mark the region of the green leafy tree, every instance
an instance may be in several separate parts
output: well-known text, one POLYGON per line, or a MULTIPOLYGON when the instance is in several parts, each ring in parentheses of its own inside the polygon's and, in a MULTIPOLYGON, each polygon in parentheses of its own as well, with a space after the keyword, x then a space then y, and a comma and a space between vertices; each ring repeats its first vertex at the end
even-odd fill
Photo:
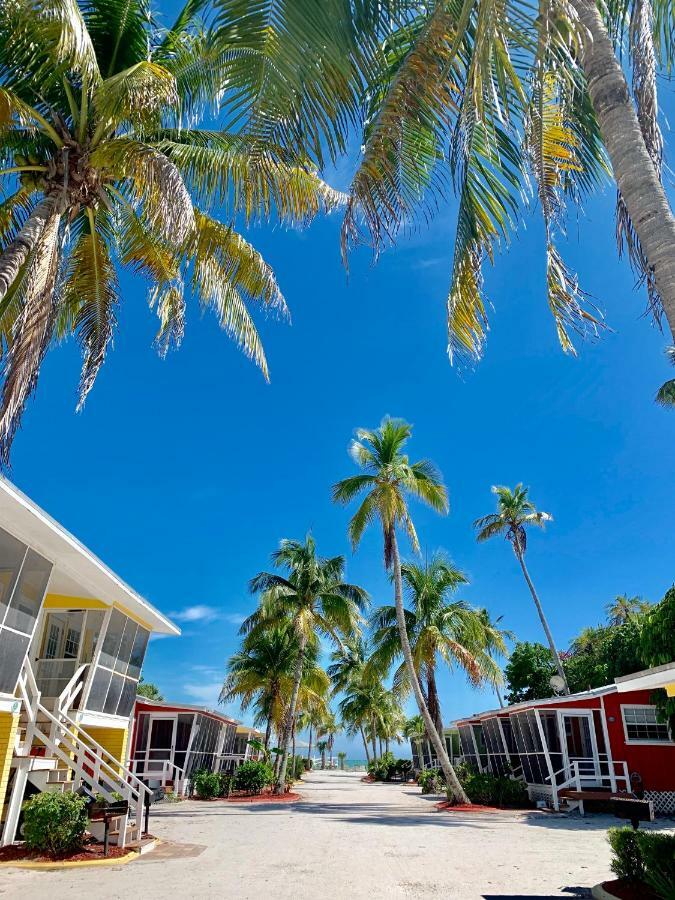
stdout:
POLYGON ((230 21, 222 3, 219 31, 205 26, 215 9, 208 0, 187 0, 170 27, 160 27, 144 0, 9 0, 0 6, 0 176, 5 197, 0 206, 0 347, 2 351, 2 392, 0 398, 0 462, 8 464, 11 444, 48 347, 60 338, 75 334, 84 354, 77 408, 83 405, 110 347, 122 298, 118 281, 121 268, 142 276, 150 284, 149 301, 159 317, 157 344, 162 354, 181 343, 188 294, 214 313, 221 326, 268 377, 266 357, 250 309, 254 305, 286 315, 286 305, 271 269, 250 243, 232 227, 237 216, 249 222, 275 215, 283 222, 302 223, 342 203, 342 196, 323 183, 305 155, 283 146, 252 125, 255 114, 242 100, 261 74, 254 47, 242 48, 237 31, 248 20, 241 10, 230 21), (224 222, 213 216, 214 207, 223 207, 224 222))
POLYGON ((422 716, 417 715, 406 720, 403 729, 403 735, 409 740, 417 745, 418 758, 422 766, 424 762, 423 747, 423 742, 426 737, 425 725, 422 716))
MULTIPOLYGON (((451 599, 458 588, 468 583, 466 576, 446 557, 439 553, 423 564, 402 562, 401 569, 406 605, 404 616, 416 674, 423 688, 428 709, 439 736, 444 729, 436 677, 438 662, 464 671, 473 685, 494 684, 500 671, 488 653, 488 637, 480 614, 463 601, 451 599)), ((370 621, 373 628, 374 656, 386 670, 402 656, 396 609, 392 606, 383 606, 374 611, 370 621)), ((410 685, 404 660, 394 674, 394 689, 404 697, 410 692, 410 685)), ((501 641, 494 631, 490 635, 492 640, 501 641)))
POLYGON ((550 649, 539 643, 519 642, 514 647, 504 670, 507 692, 505 698, 507 702, 513 704, 528 700, 540 699, 550 697, 552 693, 550 682, 551 677, 557 673, 557 668, 553 659, 550 649))
POLYGON ((326 769, 326 752, 328 748, 328 740, 319 740, 317 743, 317 748, 321 755, 321 769, 324 770, 326 769))
POLYGON ((280 765, 275 793, 283 793, 293 724, 298 710, 298 698, 308 645, 320 635, 339 643, 342 636, 353 634, 360 626, 361 614, 368 602, 368 595, 361 587, 344 582, 344 556, 328 558, 318 556, 313 538, 308 535, 304 542, 283 539, 278 550, 271 555, 276 568, 285 570, 285 574, 274 572, 261 572, 252 579, 250 585, 251 592, 261 596, 260 606, 242 625, 241 632, 250 636, 253 641, 268 629, 289 623, 297 638, 298 648, 293 675, 293 683, 282 733, 280 765))
MULTIPOLYGON (((644 625, 641 636, 641 652, 645 666, 650 667, 668 664, 675 659, 675 585, 666 592, 661 601, 650 608, 645 617, 644 625)), ((662 690, 654 693, 654 700, 661 711, 663 717, 670 720, 671 730, 675 732, 675 698, 667 697, 665 691, 662 690)))
MULTIPOLYGON (((658 390, 655 399, 659 405, 669 408, 675 407, 675 379, 668 379, 658 390)), ((671 364, 675 365, 675 345, 667 348, 666 354, 671 364)))
POLYGON ((160 702, 164 701, 164 698, 159 688, 154 683, 146 682, 142 675, 137 686, 137 696, 160 702))
POLYGON ((439 512, 446 513, 448 508, 447 492, 435 467, 426 459, 411 464, 404 450, 413 428, 403 420, 386 417, 378 429, 359 429, 350 447, 350 455, 364 471, 339 482, 333 488, 333 501, 346 504, 363 495, 360 505, 349 524, 349 534, 353 548, 357 547, 367 526, 379 520, 383 535, 385 568, 393 574, 396 616, 402 652, 410 685, 450 789, 459 802, 469 802, 448 758, 442 736, 438 733, 428 709, 416 672, 407 629, 403 599, 403 581, 396 529, 404 528, 415 552, 419 552, 419 542, 407 505, 408 496, 415 497, 439 512))
POLYGON ((482 542, 496 536, 502 536, 510 542, 532 597, 549 645, 552 657, 556 665, 557 673, 565 685, 565 694, 570 692, 563 666, 541 603, 525 563, 525 555, 527 547, 527 527, 534 526, 542 528, 553 518, 549 513, 538 511, 528 497, 528 489, 519 484, 513 490, 503 486, 494 486, 491 491, 497 496, 497 512, 489 514, 475 521, 474 526, 477 530, 477 541, 482 542))

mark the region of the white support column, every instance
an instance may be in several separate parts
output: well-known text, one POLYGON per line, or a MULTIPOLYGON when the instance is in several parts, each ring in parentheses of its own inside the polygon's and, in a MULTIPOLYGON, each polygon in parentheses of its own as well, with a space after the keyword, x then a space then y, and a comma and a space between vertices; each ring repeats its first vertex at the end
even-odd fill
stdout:
POLYGON ((559 811, 559 801, 557 784, 555 778, 555 774, 551 762, 549 750, 538 709, 535 709, 534 711, 541 743, 545 757, 551 785, 553 806, 556 811, 559 811))
POLYGON ((28 770, 30 763, 30 759, 21 759, 16 761, 16 769, 10 797, 7 815, 2 835, 2 846, 6 846, 10 844, 15 840, 17 827, 22 805, 27 779, 28 770))
POLYGON ((478 768, 481 773, 483 772, 483 768, 475 736, 474 727, 472 723, 469 727, 471 733, 475 754, 477 764, 478 768))
POLYGON ((610 780, 610 788, 613 793, 617 793, 617 784, 615 768, 608 731, 606 717, 606 713, 604 701, 604 697, 600 695, 601 707, 601 721, 608 764, 608 768, 610 780))

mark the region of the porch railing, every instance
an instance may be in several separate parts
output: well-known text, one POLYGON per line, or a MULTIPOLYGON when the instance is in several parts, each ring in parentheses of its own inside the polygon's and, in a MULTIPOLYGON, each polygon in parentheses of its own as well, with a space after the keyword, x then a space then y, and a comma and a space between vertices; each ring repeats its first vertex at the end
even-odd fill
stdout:
POLYGON ((163 789, 170 785, 177 796, 183 797, 187 796, 188 784, 184 769, 176 765, 169 760, 163 760, 147 761, 143 759, 129 760, 128 768, 139 779, 150 784, 157 781, 163 789))
MULTIPOLYGON (((546 782, 550 781, 553 787, 552 796, 555 810, 559 810, 559 792, 565 789, 573 788, 580 792, 589 787, 598 787, 609 788, 612 793, 617 793, 619 782, 623 782, 623 788, 627 793, 630 789, 630 778, 627 762, 606 759, 599 762, 607 768, 607 773, 598 772, 595 761, 591 759, 585 760, 573 760, 566 766, 546 778, 546 782), (562 776, 562 781, 558 781, 558 776, 562 776), (619 768, 621 773, 616 773, 619 768)), ((580 801, 580 808, 583 815, 583 801, 580 801)))

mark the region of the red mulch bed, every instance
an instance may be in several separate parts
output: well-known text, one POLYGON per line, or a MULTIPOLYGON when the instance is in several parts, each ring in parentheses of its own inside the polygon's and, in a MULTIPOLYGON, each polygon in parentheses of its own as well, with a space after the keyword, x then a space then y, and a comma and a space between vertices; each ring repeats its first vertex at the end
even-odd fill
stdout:
POLYGON ((521 807, 504 807, 502 808, 477 804, 455 804, 446 800, 435 804, 436 809, 444 811, 476 813, 482 813, 486 812, 491 813, 507 813, 517 811, 525 812, 530 811, 529 807, 525 808, 521 807))
MULTIPOLYGON (((31 851, 23 844, 16 844, 0 848, 0 862, 60 862, 64 861, 73 862, 98 860, 105 858, 103 844, 91 839, 85 841, 84 846, 78 851, 62 854, 53 854, 41 851, 31 851)), ((129 849, 110 845, 107 858, 117 858, 125 856, 129 853, 129 849)))
POLYGON ((646 885, 640 883, 628 882, 623 879, 618 879, 605 882, 601 885, 605 891, 619 900, 658 900, 658 896, 646 885))
POLYGON ((279 795, 268 792, 256 795, 251 795, 243 793, 232 793, 229 798, 225 798, 227 802, 236 803, 292 803, 302 799, 300 794, 292 792, 286 792, 279 795))
POLYGON ((374 783, 375 779, 371 776, 370 775, 366 775, 360 779, 361 782, 366 783, 374 783))

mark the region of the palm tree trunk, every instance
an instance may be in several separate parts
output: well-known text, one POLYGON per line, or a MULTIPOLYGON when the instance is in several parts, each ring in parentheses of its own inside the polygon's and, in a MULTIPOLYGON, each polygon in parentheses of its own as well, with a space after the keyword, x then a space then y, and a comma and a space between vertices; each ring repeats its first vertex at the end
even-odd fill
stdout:
POLYGON ((270 715, 267 720, 266 730, 265 733, 264 744, 265 750, 269 750, 269 744, 271 735, 272 725, 272 716, 270 715))
POLYGON ((373 758, 376 759, 378 758, 377 750, 376 737, 376 728, 375 719, 376 718, 372 717, 371 726, 371 740, 373 752, 373 758))
POLYGON ((0 255, 0 301, 4 298, 13 283, 31 251, 33 250, 44 230, 48 220, 55 208, 55 199, 51 196, 47 196, 37 204, 14 239, 0 255))
POLYGON ((435 672, 433 668, 429 667, 427 673, 427 700, 429 712, 439 735, 443 737, 444 731, 444 727, 441 714, 440 703, 435 677, 435 672))
POLYGON ((296 743, 296 722, 295 717, 292 724, 292 752, 293 768, 293 772, 295 772, 296 743))
POLYGON ((309 764, 311 757, 312 744, 313 734, 313 726, 310 722, 309 737, 307 757, 307 760, 309 764))
POLYGON ((277 780, 274 790, 275 795, 284 793, 291 732, 296 713, 297 702, 303 671, 307 638, 304 633, 299 633, 299 643, 298 657, 296 662, 293 686, 284 731, 281 758, 277 780))
POLYGON ((390 743, 389 739, 387 736, 385 739, 385 752, 388 753, 389 753, 390 743))
POLYGON ((544 613, 543 609, 524 561, 524 555, 520 547, 514 543, 514 549, 522 570, 523 574, 532 596, 549 644, 550 649, 559 675, 562 679, 564 683, 564 693, 569 696, 570 692, 567 680, 551 631, 544 613))
POLYGON ((582 37, 582 62, 588 84, 589 93, 618 186, 648 262, 653 271, 657 289, 661 297, 671 333, 675 333, 675 218, 646 146, 622 67, 617 59, 608 33, 595 0, 571 0, 580 20, 582 37))
POLYGON ((367 764, 369 764, 371 760, 369 752, 368 744, 364 730, 362 725, 359 724, 359 728, 364 746, 366 757, 367 764))
POLYGON ((379 737, 378 740, 379 749, 379 753, 380 757, 382 756, 383 752, 383 742, 381 737, 379 737))
POLYGON ((405 620, 403 602, 403 591, 400 559, 395 530, 392 526, 389 536, 392 552, 396 613, 402 650, 408 675, 419 710, 424 720, 427 733, 434 747, 449 790, 457 802, 470 805, 470 801, 459 781, 452 765, 449 760, 442 738, 437 731, 424 699, 417 675, 415 671, 405 620))
POLYGON ((504 708, 504 702, 500 692, 499 687, 495 685, 495 691, 499 704, 500 708, 504 708))

